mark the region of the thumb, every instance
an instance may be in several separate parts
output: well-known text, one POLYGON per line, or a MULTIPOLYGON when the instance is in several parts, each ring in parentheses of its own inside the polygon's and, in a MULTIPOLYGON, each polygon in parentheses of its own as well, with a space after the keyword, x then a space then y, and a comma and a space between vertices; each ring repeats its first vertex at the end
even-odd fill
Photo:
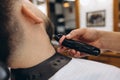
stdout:
POLYGON ((67 35, 66 36, 67 39, 78 38, 84 35, 86 31, 86 28, 82 28, 84 29, 77 29, 73 30, 67 35))

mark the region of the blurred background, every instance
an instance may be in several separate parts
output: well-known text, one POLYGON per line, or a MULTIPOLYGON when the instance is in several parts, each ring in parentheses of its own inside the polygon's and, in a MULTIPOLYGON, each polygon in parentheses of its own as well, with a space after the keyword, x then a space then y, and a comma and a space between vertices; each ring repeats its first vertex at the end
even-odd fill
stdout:
MULTIPOLYGON (((55 31, 54 34, 62 33, 65 34, 69 33, 72 30, 78 28, 93 28, 98 30, 113 31, 119 32, 120 30, 120 0, 30 0, 44 13, 49 17, 54 24, 56 26, 54 27, 55 31)), ((88 59, 100 62, 109 64, 114 65, 118 67, 120 67, 120 52, 106 50, 102 50, 102 54, 101 55, 96 57, 94 56, 90 56, 85 59, 88 59)), ((54 44, 57 44, 55 41, 54 44)))

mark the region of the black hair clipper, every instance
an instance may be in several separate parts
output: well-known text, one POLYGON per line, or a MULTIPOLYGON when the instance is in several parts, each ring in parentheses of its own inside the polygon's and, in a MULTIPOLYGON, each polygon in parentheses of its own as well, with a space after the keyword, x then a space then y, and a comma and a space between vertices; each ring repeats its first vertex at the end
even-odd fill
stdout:
MULTIPOLYGON (((77 51, 83 52, 91 55, 98 56, 100 53, 100 49, 93 46, 89 45, 88 44, 77 41, 69 39, 64 39, 62 43, 62 45, 71 49, 75 49, 77 51)), ((55 37, 55 40, 59 41, 60 39, 63 35, 61 34, 57 34, 59 35, 55 35, 54 39, 55 37)))

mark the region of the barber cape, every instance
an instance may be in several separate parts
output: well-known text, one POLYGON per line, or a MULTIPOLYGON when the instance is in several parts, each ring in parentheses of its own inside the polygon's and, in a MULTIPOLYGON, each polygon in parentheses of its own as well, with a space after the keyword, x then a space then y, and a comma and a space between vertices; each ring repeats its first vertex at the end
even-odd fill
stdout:
POLYGON ((120 80, 120 69, 114 66, 105 64, 92 61, 88 60, 72 58, 66 57, 58 53, 57 53, 54 55, 49 59, 31 68, 23 69, 14 69, 14 70, 12 69, 11 71, 13 75, 11 76, 13 76, 12 80, 120 80))
POLYGON ((87 60, 79 59, 72 58, 72 60, 65 66, 61 69, 54 75, 48 80, 120 80, 120 69, 116 67, 109 65, 96 62, 87 60))

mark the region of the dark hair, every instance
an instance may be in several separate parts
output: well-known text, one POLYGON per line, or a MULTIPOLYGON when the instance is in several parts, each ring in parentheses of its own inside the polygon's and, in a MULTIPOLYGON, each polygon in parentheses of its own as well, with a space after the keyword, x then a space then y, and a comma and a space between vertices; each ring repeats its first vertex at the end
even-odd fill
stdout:
POLYGON ((10 51, 9 40, 10 36, 8 28, 10 24, 11 15, 13 2, 15 0, 0 0, 0 61, 5 62, 3 63, 7 63, 7 59, 10 53, 10 51))
MULTIPOLYGON (((14 15, 12 14, 14 6, 12 6, 16 3, 14 2, 19 0, 0 0, 0 61, 5 62, 3 63, 7 63, 8 58, 11 52, 13 52, 13 48, 15 50, 16 45, 17 45, 21 42, 17 42, 20 40, 22 33, 18 34, 18 36, 17 33, 20 33, 18 32, 21 31, 22 31, 19 27, 20 24, 16 21, 18 20, 15 20, 14 15), (19 28, 17 29, 20 31, 18 31, 15 30, 15 29, 19 28)), ((53 23, 51 23, 49 19, 48 19, 45 25, 46 25, 46 31, 50 39, 52 39, 53 31, 53 26, 50 25, 53 23)))
POLYGON ((51 23, 50 19, 47 18, 46 22, 47 21, 45 25, 46 25, 46 31, 48 35, 50 40, 52 40, 54 32, 54 26, 52 22, 51 23))

